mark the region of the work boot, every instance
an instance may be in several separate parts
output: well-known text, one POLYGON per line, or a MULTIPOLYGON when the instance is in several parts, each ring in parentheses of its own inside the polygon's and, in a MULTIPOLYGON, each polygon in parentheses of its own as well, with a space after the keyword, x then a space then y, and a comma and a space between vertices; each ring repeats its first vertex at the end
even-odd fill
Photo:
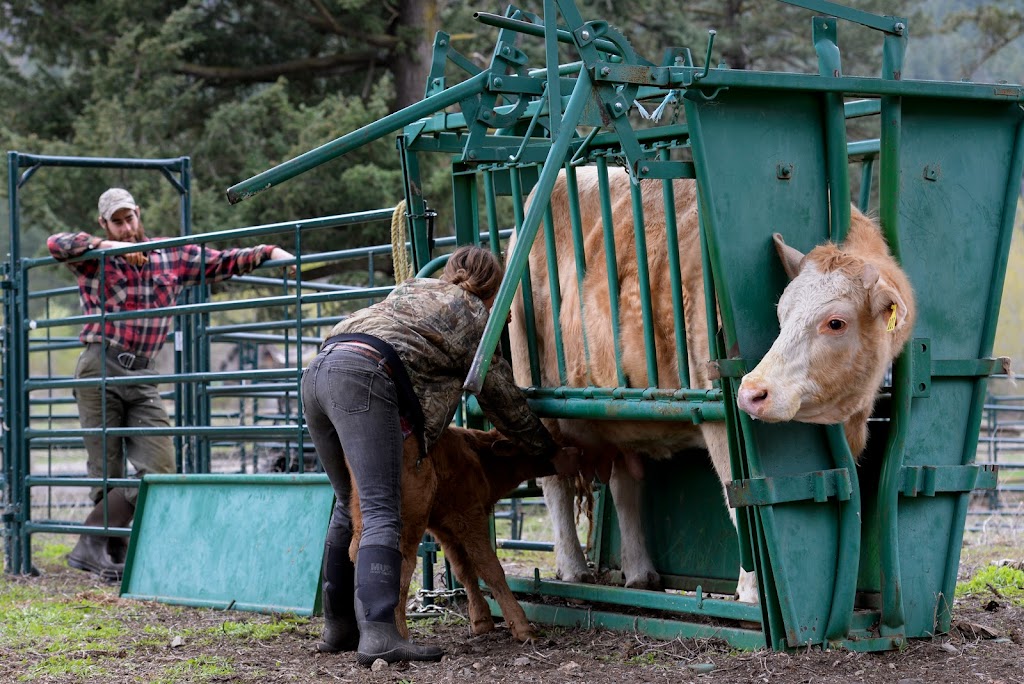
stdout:
POLYGON ((349 557, 349 543, 337 544, 328 541, 325 545, 324 558, 322 570, 322 599, 325 624, 321 641, 316 644, 316 650, 324 653, 347 652, 356 650, 359 642, 359 634, 354 605, 354 590, 355 568, 349 557))
POLYGON ((390 663, 401 661, 440 661, 444 652, 436 646, 416 645, 401 636, 395 624, 395 611, 398 601, 402 557, 397 549, 384 546, 367 546, 359 549, 356 565, 357 583, 356 594, 356 613, 359 629, 359 642, 357 652, 357 661, 360 665, 369 666, 378 658, 390 663))
MULTIPOLYGON (((114 538, 89 535, 81 535, 77 544, 68 557, 69 566, 99 575, 104 581, 115 582, 122 580, 124 569, 123 557, 119 561, 112 557, 108 549, 108 543, 114 538)), ((124 527, 129 525, 134 515, 134 506, 126 499, 123 489, 114 489, 107 492, 106 505, 106 519, 109 527, 124 527)), ((104 526, 104 501, 100 500, 85 519, 84 526, 99 527, 104 526)))

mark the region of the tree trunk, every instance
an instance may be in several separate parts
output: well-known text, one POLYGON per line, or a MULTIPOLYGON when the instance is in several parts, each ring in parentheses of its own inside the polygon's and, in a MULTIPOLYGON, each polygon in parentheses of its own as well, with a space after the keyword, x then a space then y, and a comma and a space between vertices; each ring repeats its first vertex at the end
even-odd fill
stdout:
POLYGON ((420 101, 423 97, 431 61, 434 36, 439 29, 440 11, 439 0, 400 0, 399 6, 400 10, 399 31, 402 36, 414 32, 416 37, 403 49, 394 53, 391 65, 395 77, 396 97, 396 108, 400 109, 420 101))

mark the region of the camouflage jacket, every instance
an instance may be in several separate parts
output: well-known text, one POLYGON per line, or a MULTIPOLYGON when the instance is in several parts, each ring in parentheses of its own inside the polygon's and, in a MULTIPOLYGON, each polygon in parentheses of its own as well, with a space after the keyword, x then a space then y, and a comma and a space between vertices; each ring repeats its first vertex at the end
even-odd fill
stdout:
MULTIPOLYGON (((345 333, 363 333, 382 339, 392 346, 404 364, 423 411, 426 449, 434 444, 453 417, 463 394, 463 385, 490 313, 480 298, 446 281, 430 279, 410 279, 399 285, 385 300, 355 313, 335 325, 328 337, 345 333)), ((477 399, 486 416, 499 431, 530 454, 550 454, 557 448, 553 439, 526 403, 525 396, 515 383, 510 365, 499 355, 493 360, 477 399)))

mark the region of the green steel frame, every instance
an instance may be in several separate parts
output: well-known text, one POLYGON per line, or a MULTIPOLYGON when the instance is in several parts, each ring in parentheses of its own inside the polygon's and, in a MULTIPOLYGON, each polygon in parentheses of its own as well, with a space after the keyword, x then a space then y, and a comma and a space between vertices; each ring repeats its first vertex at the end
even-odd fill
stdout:
MULTIPOLYGON (((901 77, 909 27, 905 18, 873 15, 820 0, 783 0, 825 16, 812 18, 811 33, 819 74, 761 73, 711 67, 713 34, 701 68, 686 48, 669 48, 660 67, 637 55, 623 36, 602 21, 584 21, 573 0, 545 0, 543 20, 511 7, 505 16, 477 13, 480 22, 500 29, 490 66, 481 70, 451 49, 449 37, 439 32, 424 101, 235 186, 227 192, 232 202, 268 188, 370 140, 398 131, 410 206, 421 207, 418 154, 437 152, 451 155, 457 239, 467 243, 480 233, 480 187, 488 229, 496 227, 496 196, 510 196, 518 239, 465 388, 481 387, 517 288, 523 284, 529 320, 533 316, 525 262, 540 231, 550 251, 551 229, 545 201, 522 206, 527 191, 546 198, 564 167, 572 189, 573 169, 581 164, 624 164, 634 179, 697 179, 709 320, 721 320, 723 336, 710 339, 722 378, 711 392, 679 389, 628 388, 620 369, 618 387, 568 387, 540 387, 536 354, 531 355, 534 386, 526 389, 535 409, 545 416, 617 419, 722 420, 729 425, 734 477, 729 502, 740 509, 740 554, 744 567, 757 569, 762 589, 760 615, 743 615, 763 623, 758 637, 723 631, 733 643, 786 648, 825 643, 863 650, 896 648, 909 638, 946 630, 969 490, 994 484, 994 472, 972 465, 986 378, 999 367, 990 355, 1022 162, 1022 88, 1015 85, 908 81, 901 77), (880 221, 894 253, 905 264, 921 300, 918 337, 895 365, 890 402, 882 402, 871 442, 876 452, 858 466, 849 452, 840 426, 756 426, 734 407, 738 379, 764 354, 777 330, 772 306, 785 281, 757 229, 763 216, 799 216, 799 225, 784 224, 801 250, 827 239, 841 240, 849 228, 850 161, 861 162, 859 206, 868 207, 876 161, 879 165, 880 221), (838 20, 865 25, 882 33, 883 67, 880 78, 844 77, 837 42, 838 20), (627 115, 636 100, 682 100, 687 122, 634 130, 627 115), (848 143, 846 119, 879 115, 880 139, 848 143), (543 68, 528 69, 518 36, 542 37, 546 56, 543 68), (460 84, 446 88, 448 63, 465 73, 460 84), (570 46, 579 60, 560 65, 557 45, 570 46), (956 275, 952 282, 935 282, 936 267, 956 275), (461 114, 442 111, 458 102, 461 114), (859 599, 877 608, 855 608, 859 599)), ((538 580, 515 584, 520 591, 657 609, 673 614, 699 614, 688 601, 600 587, 566 587, 538 580)), ((614 565, 614 511, 600 513, 597 561, 614 565)), ((730 603, 700 597, 701 609, 728 620, 738 617, 730 603)), ((641 305, 651 377, 650 291, 641 305)), ((535 619, 563 623, 567 612, 533 607, 535 619)), ((428 244, 413 220, 414 245, 428 244)), ((575 258, 581 273, 586 259, 577 245, 575 258)), ((683 485, 670 477, 666 497, 683 485)), ((553 318, 558 320, 558 293, 552 293, 553 318)), ((638 230, 637 254, 646 253, 638 230)))
MULTIPOLYGON (((606 181, 608 164, 623 164, 635 180, 663 181, 667 200, 673 178, 697 180, 708 318, 722 325, 709 342, 722 379, 710 391, 688 388, 681 370, 679 391, 628 387, 620 369, 617 387, 564 387, 541 387, 533 352, 534 386, 525 389, 535 411, 549 417, 727 422, 733 470, 729 504, 739 509, 739 545, 722 507, 695 496, 710 475, 695 459, 676 459, 647 487, 666 537, 658 540, 708 550, 705 554, 664 552, 655 560, 673 587, 696 592, 684 596, 511 577, 517 592, 593 602, 598 610, 552 608, 526 601, 531 618, 559 624, 599 624, 663 635, 719 636, 740 647, 794 648, 817 645, 869 650, 899 648, 909 639, 946 631, 970 490, 995 484, 994 470, 973 464, 987 377, 1000 366, 990 357, 1024 155, 1024 88, 1016 85, 909 81, 901 78, 908 31, 904 18, 875 16, 820 0, 782 0, 826 16, 812 18, 811 33, 819 74, 751 72, 711 67, 713 34, 700 67, 686 48, 669 48, 660 66, 644 59, 605 21, 585 21, 572 0, 544 0, 544 20, 511 7, 505 16, 477 13, 478 20, 499 30, 490 66, 482 70, 452 49, 448 35, 439 32, 423 101, 229 188, 229 201, 239 201, 398 130, 414 263, 421 271, 438 263, 421 177, 422 155, 441 154, 451 158, 456 243, 498 242, 501 217, 511 213, 519 237, 466 384, 467 391, 480 388, 503 331, 515 291, 522 283, 529 308, 528 253, 541 230, 550 250, 552 226, 543 200, 524 206, 526 193, 549 197, 559 171, 593 163, 606 181), (735 407, 738 380, 765 353, 777 331, 773 305, 786 280, 770 249, 769 217, 784 226, 788 242, 804 250, 827 239, 841 240, 849 227, 850 161, 861 163, 859 206, 867 207, 877 162, 880 225, 918 292, 919 317, 914 339, 895 365, 889 399, 879 404, 867 455, 855 464, 840 426, 756 425, 735 407), (883 67, 880 78, 843 76, 836 19, 864 25, 882 33, 883 67), (635 101, 680 102, 687 121, 635 130, 628 115, 635 101), (707 596, 731 591, 737 560, 760 577, 761 603, 754 607, 707 596), (846 119, 878 115, 880 139, 848 143, 846 119), (525 35, 544 39, 544 66, 531 70, 517 40, 525 35), (658 611, 650 620, 622 616, 616 605, 658 611), (558 44, 572 50, 578 61, 559 63, 558 44), (448 66, 460 71, 461 82, 448 86, 448 66), (759 631, 737 626, 737 621, 761 623, 759 631)), ((592 557, 603 568, 615 569, 618 549, 614 506, 600 495, 592 557)), ((297 292, 251 305, 295 304, 299 335, 301 304, 335 298, 337 293, 304 294, 297 292)), ((651 372, 655 369, 650 316, 652 292, 646 283, 641 314, 651 372)), ((685 360, 679 296, 675 292, 677 353, 685 360)), ((181 313, 204 314, 220 309, 221 303, 194 303, 181 313)), ((291 371, 246 373, 250 380, 297 376, 291 371)), ((198 383, 219 374, 203 373, 165 379, 198 383)), ((637 230, 637 254, 646 255, 642 230, 637 230)), ((582 272, 587 258, 577 244, 575 258, 582 272)), ((189 434, 212 434, 221 428, 194 427, 189 434)), ((74 384, 26 384, 28 390, 74 384)), ((600 209, 611 216, 606 191, 600 209)))

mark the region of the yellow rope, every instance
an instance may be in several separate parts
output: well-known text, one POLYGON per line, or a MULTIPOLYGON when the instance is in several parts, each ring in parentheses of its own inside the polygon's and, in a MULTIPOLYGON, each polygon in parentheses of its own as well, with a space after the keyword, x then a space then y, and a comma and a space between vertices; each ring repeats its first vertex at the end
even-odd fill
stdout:
POLYGON ((391 229, 392 251, 395 282, 400 283, 414 275, 408 252, 406 248, 406 202, 402 199, 395 208, 392 219, 391 229))

